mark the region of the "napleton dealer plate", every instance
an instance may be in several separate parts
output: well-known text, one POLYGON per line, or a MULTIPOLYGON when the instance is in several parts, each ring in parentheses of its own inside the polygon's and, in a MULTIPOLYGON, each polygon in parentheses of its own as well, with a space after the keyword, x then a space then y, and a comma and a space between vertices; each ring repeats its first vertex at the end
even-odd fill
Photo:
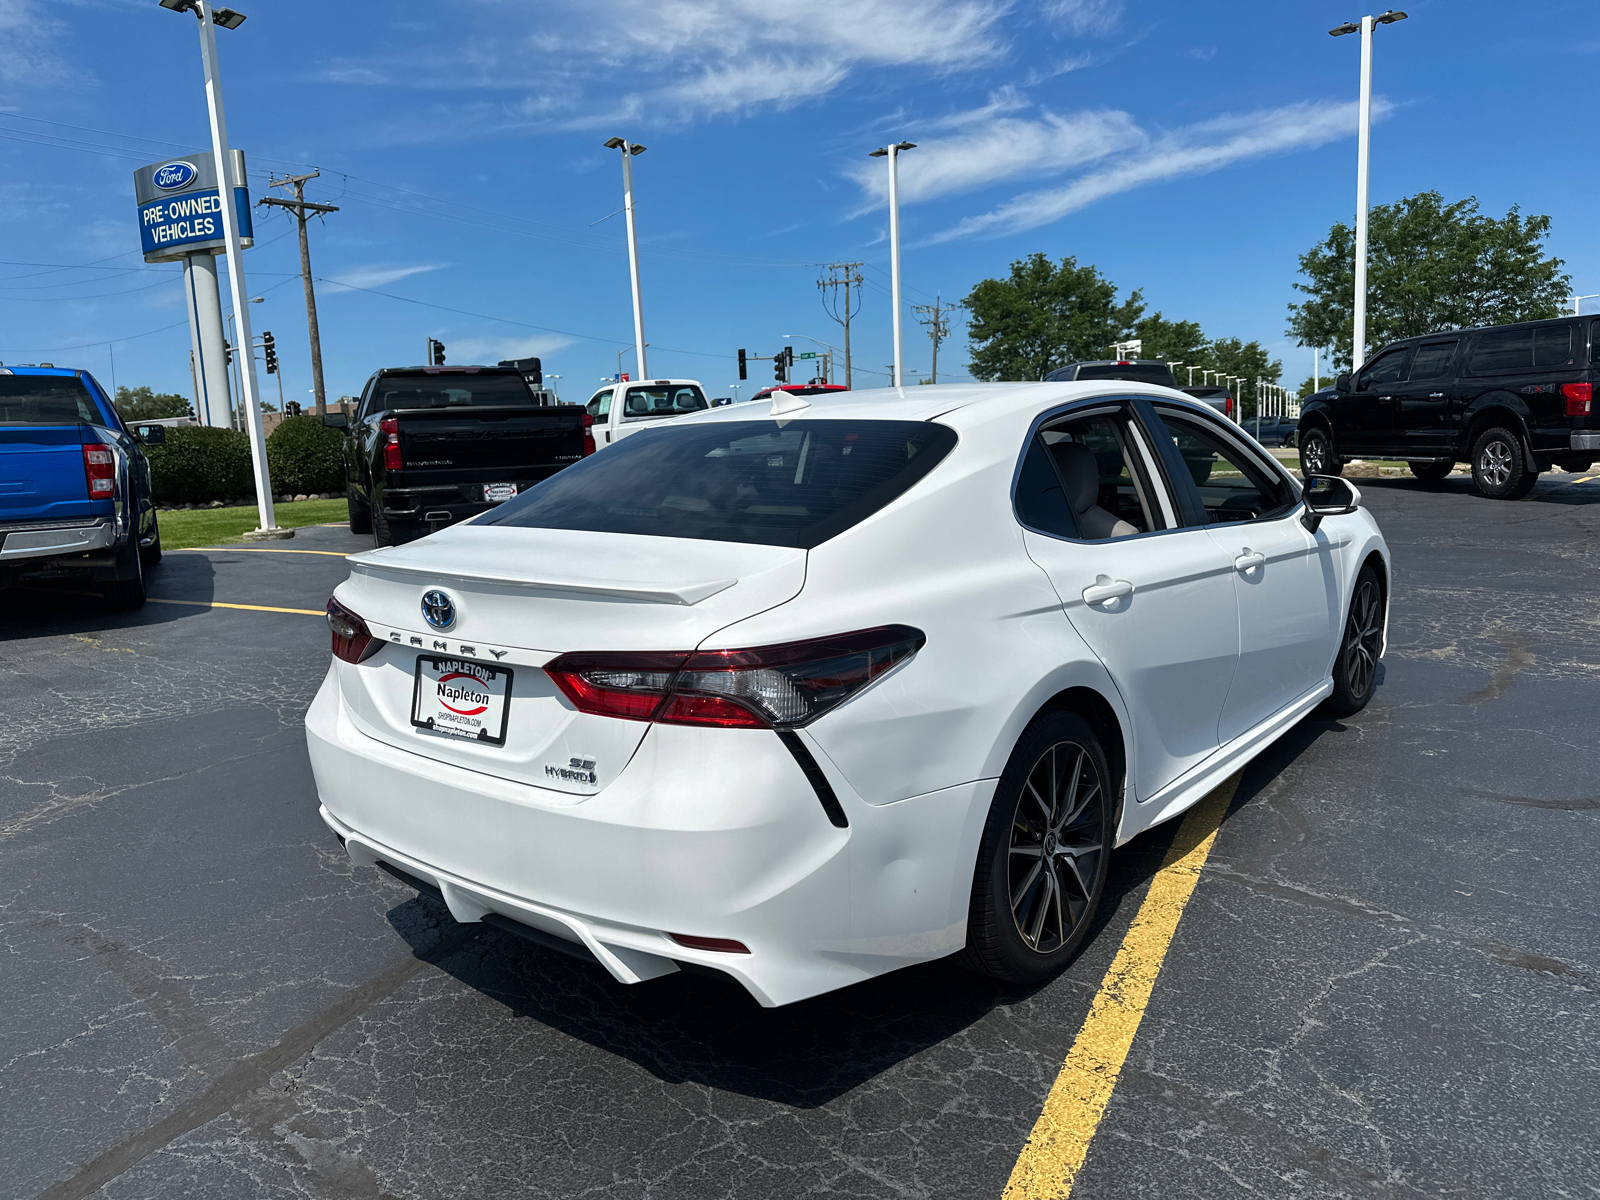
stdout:
POLYGON ((412 725, 436 732, 499 745, 504 744, 512 673, 509 668, 442 656, 419 656, 416 665, 412 725))

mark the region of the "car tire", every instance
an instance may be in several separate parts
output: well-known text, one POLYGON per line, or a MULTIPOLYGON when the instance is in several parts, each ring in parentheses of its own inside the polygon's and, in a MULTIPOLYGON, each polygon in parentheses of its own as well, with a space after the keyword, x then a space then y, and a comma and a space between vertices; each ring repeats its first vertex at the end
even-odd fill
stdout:
POLYGON ((158 518, 153 517, 152 525, 153 533, 151 544, 141 548, 142 565, 146 570, 160 563, 162 556, 162 548, 158 518))
POLYGON ((1381 583, 1375 569, 1368 563, 1358 573, 1332 674, 1334 689, 1320 707, 1323 714, 1335 717, 1350 716, 1364 708, 1375 692, 1384 625, 1384 601, 1381 583))
POLYGON ((1335 455, 1331 437, 1324 428, 1313 427, 1302 432, 1298 437, 1299 447, 1300 470, 1303 478, 1311 474, 1337 476, 1342 475, 1343 465, 1335 455))
POLYGON ((1104 886, 1114 835, 1119 783, 1113 781, 1101 743, 1089 725, 1074 712, 1053 709, 1037 716, 1023 732, 1001 776, 981 838, 970 903, 966 946, 959 958, 965 967, 1008 983, 1033 984, 1049 979, 1072 960, 1088 937, 1104 886))
POLYGON ((394 532, 387 517, 380 508, 372 508, 369 513, 370 519, 369 523, 375 549, 396 544, 394 532))
POLYGON ((124 577, 101 585, 101 589, 104 605, 114 611, 133 611, 144 607, 147 598, 144 575, 144 557, 136 539, 130 538, 131 552, 125 552, 126 558, 131 561, 123 565, 124 577))
POLYGON ((1520 439, 1514 431, 1502 426, 1486 429, 1475 441, 1472 452, 1471 466, 1474 483, 1481 494, 1489 498, 1507 500, 1521 499, 1531 491, 1537 481, 1538 473, 1527 460, 1520 439))
POLYGON ((348 526, 351 533, 356 535, 369 534, 372 530, 372 517, 367 505, 359 501, 352 495, 347 495, 348 526))
POLYGON ((1453 469, 1454 464, 1445 462, 1409 462, 1408 466, 1412 474, 1418 479, 1424 482, 1433 483, 1441 481, 1448 476, 1453 469))

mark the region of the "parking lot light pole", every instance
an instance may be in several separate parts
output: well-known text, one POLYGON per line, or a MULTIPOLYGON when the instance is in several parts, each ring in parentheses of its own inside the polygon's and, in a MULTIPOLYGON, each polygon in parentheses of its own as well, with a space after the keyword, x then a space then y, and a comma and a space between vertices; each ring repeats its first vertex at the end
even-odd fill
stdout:
POLYGON ((1575 295, 1573 298, 1574 306, 1574 316, 1580 315, 1581 301, 1584 299, 1600 297, 1600 294, 1588 294, 1579 296, 1575 295))
POLYGON ((888 199, 889 207, 889 231, 891 266, 891 294, 893 351, 892 386, 898 388, 903 386, 902 330, 898 205, 897 162, 899 153, 915 148, 915 143, 901 142, 871 151, 869 157, 887 157, 889 173, 888 199))
POLYGON ((222 223, 233 311, 237 326, 237 343, 244 353, 239 373, 257 497, 259 525, 255 537, 293 537, 293 530, 277 530, 259 401, 246 283, 244 277, 238 218, 234 202, 234 186, 243 186, 244 180, 234 180, 229 151, 215 37, 215 25, 234 30, 245 20, 244 15, 224 7, 213 7, 209 0, 159 0, 161 6, 178 12, 195 12, 198 21, 214 160, 219 189, 219 213, 222 223))
POLYGON ((644 152, 647 147, 631 143, 621 137, 613 137, 604 143, 605 147, 620 150, 622 155, 624 191, 624 208, 632 294, 633 317, 636 345, 636 365, 640 380, 649 378, 646 364, 646 344, 643 331, 641 291, 631 172, 631 158, 644 152))
POLYGON ((1358 153, 1352 351, 1352 371, 1359 371, 1365 360, 1367 288, 1368 209, 1371 106, 1372 34, 1376 25, 1393 23, 1407 18, 1406 12, 1391 10, 1376 17, 1364 16, 1359 23, 1348 22, 1329 31, 1330 35, 1336 37, 1360 31, 1362 37, 1361 48, 1358 126, 1358 153))

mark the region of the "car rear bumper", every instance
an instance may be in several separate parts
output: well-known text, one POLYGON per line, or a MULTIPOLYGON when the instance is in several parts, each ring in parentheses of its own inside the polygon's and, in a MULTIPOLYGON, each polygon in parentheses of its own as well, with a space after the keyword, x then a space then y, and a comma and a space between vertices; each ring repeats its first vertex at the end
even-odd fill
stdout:
POLYGON ((1572 431, 1570 435, 1570 449, 1575 451, 1600 452, 1600 431, 1572 431))
POLYGON ((602 793, 584 798, 517 783, 401 750, 360 733, 346 717, 336 672, 330 672, 306 717, 308 745, 324 817, 358 863, 385 863, 439 888, 456 919, 475 922, 491 912, 583 946, 621 982, 640 982, 693 963, 731 975, 765 1006, 785 1004, 961 949, 977 842, 994 781, 978 781, 879 807, 863 803, 814 749, 850 820, 847 828, 833 826, 801 768, 772 732, 652 726, 631 761, 602 793), (737 940, 749 955, 692 949, 673 942, 668 933, 737 940))
POLYGON ((117 539, 112 521, 40 523, 0 528, 3 539, 0 543, 0 562, 56 557, 87 553, 111 548, 117 539))

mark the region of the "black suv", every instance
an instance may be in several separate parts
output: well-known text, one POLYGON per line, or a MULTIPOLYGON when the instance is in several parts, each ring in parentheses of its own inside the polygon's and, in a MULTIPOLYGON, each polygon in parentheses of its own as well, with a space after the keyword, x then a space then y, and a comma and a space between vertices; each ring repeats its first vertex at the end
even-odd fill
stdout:
POLYGON ((1581 472, 1600 456, 1600 423, 1593 414, 1594 382, 1600 371, 1600 320, 1590 317, 1565 318, 1431 334, 1386 345, 1358 374, 1341 373, 1333 386, 1306 398, 1297 431, 1303 474, 1336 474, 1353 458, 1393 458, 1407 461, 1414 475, 1427 482, 1443 479, 1458 460, 1470 463, 1475 484, 1486 497, 1517 500, 1531 491, 1539 473, 1554 468, 1581 472))

